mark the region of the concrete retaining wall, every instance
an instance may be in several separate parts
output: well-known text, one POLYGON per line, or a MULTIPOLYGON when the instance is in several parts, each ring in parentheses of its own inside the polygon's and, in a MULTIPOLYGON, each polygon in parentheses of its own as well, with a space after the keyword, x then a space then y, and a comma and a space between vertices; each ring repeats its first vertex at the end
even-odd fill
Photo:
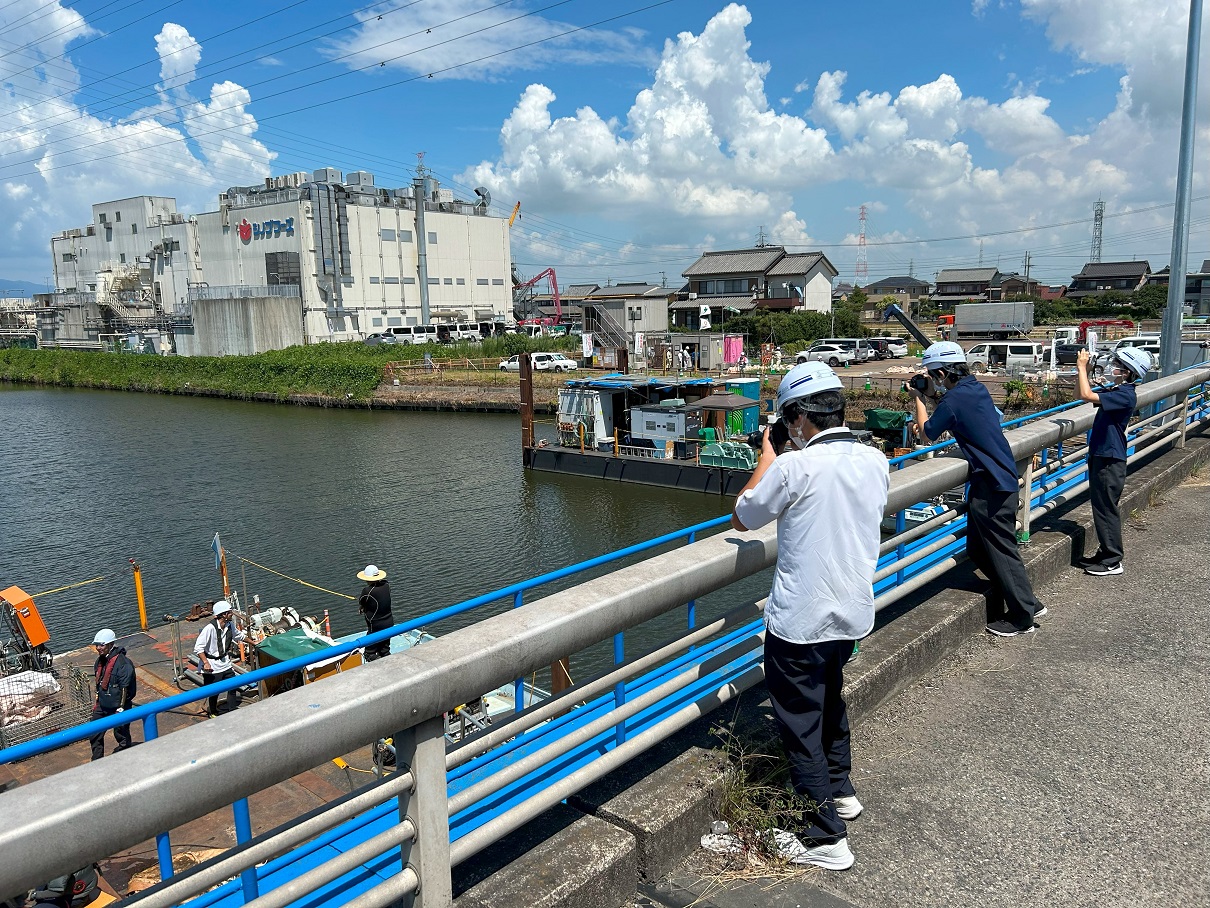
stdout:
POLYGON ((273 296, 194 301, 193 307, 195 329, 188 355, 216 356, 233 355, 249 355, 303 344, 301 302, 299 298, 273 296))
MULTIPOLYGON (((712 750, 710 726, 728 717, 714 716, 703 720, 535 821, 511 841, 493 847, 454 873, 457 908, 531 908, 614 908, 631 905, 640 882, 660 880, 697 846, 717 808, 723 776, 723 759, 712 750)), ((940 580, 880 613, 875 632, 861 644, 862 656, 846 669, 845 695, 854 724, 928 672, 971 636, 985 632, 985 608, 981 584, 970 565, 961 565, 940 580)), ((1022 555, 1034 584, 1040 585, 1068 569, 1084 554, 1086 538, 1093 538, 1091 510, 1086 502, 1038 520, 1022 555)), ((1151 495, 1177 486, 1200 464, 1210 460, 1210 439, 1202 436, 1189 438, 1187 446, 1134 466, 1121 501, 1123 514, 1147 509, 1151 495)), ((765 714, 763 687, 748 691, 728 716, 753 719, 765 714)), ((739 735, 767 739, 769 729, 757 719, 745 728, 742 721, 733 723, 739 735)))

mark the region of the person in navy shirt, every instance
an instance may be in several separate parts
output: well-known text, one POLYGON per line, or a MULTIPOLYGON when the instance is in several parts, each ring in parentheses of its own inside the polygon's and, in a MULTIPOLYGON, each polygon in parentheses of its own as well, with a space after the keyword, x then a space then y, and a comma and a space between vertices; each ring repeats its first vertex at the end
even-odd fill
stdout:
POLYGON ((1136 407, 1136 391, 1133 382, 1144 378, 1152 366, 1150 353, 1135 347, 1126 347, 1114 354, 1102 377, 1110 385, 1093 392, 1089 375, 1090 357, 1087 350, 1081 350, 1078 356, 1077 381, 1078 397, 1098 407, 1088 441, 1088 476, 1093 519, 1099 545, 1095 554, 1080 560, 1085 573, 1096 576, 1122 574, 1123 547, 1119 501, 1125 482, 1127 456, 1126 429, 1136 407))
POLYGON ((930 420, 924 402, 925 395, 915 388, 915 432, 924 444, 930 444, 949 430, 969 465, 969 483, 967 525, 967 554, 991 584, 987 596, 987 631, 997 636, 1011 637, 1035 631, 1035 619, 1047 613, 1045 607, 1036 599, 1016 542, 1016 514, 1019 502, 1017 469, 1010 447, 1000 425, 999 415, 986 388, 969 373, 965 352, 956 342, 944 341, 932 345, 924 352, 923 363, 932 381, 933 390, 926 395, 937 402, 930 420))

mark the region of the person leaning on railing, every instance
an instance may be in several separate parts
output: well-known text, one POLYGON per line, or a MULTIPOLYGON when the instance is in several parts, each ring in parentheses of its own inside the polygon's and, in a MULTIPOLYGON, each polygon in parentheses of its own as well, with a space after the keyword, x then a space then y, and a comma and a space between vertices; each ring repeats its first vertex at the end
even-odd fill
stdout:
POLYGON ((949 430, 969 465, 969 483, 966 544, 968 556, 991 583, 986 598, 988 633, 1008 638, 1035 631, 1035 620, 1047 611, 1036 598, 1019 552, 1016 537, 1016 515, 1019 504, 1018 479, 1015 462, 988 389, 970 374, 964 349, 953 341, 943 341, 930 345, 923 354, 923 364, 932 382, 925 393, 914 385, 910 385, 915 401, 915 432, 924 444, 930 444, 949 430), (935 403, 933 416, 929 419, 924 397, 935 403))
POLYGON ((847 713, 842 694, 844 665, 853 652, 855 641, 871 632, 874 620, 873 580, 880 548, 880 526, 887 502, 889 478, 887 459, 872 447, 860 444, 844 424, 845 397, 839 377, 824 363, 806 362, 791 369, 780 384, 776 399, 778 421, 764 433, 760 458, 753 475, 739 495, 732 514, 732 526, 742 531, 777 522, 778 558, 765 610, 765 681, 787 755, 793 787, 805 804, 796 830, 774 830, 773 843, 780 855, 792 862, 843 871, 854 863, 845 824, 863 812, 850 778, 851 758, 847 713))

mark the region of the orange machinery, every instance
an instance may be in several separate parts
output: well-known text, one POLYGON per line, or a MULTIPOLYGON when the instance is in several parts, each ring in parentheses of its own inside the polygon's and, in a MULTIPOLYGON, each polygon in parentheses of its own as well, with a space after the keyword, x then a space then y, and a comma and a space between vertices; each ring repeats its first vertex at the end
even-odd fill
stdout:
POLYGON ((14 639, 0 642, 0 648, 6 657, 17 657, 25 669, 49 669, 51 654, 45 645, 50 641, 50 636, 31 596, 16 585, 0 591, 0 609, 14 639))

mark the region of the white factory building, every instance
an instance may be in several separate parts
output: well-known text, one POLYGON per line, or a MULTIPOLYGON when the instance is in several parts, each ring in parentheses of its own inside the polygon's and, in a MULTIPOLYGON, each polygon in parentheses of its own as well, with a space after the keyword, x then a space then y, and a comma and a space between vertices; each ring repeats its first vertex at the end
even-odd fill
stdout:
POLYGON ((504 321, 512 316, 508 219, 488 215, 488 194, 480 189, 476 201, 459 201, 432 178, 422 176, 406 189, 378 189, 373 174, 326 169, 271 178, 261 185, 232 188, 220 195, 218 210, 186 218, 176 212, 174 199, 142 197, 93 206, 94 223, 85 228, 65 231, 52 239, 57 297, 51 304, 66 310, 81 306, 93 315, 59 318, 73 332, 83 323, 87 341, 151 325, 150 318, 174 334, 177 353, 212 355, 258 352, 303 343, 352 340, 392 327, 447 322, 504 321), (115 274, 139 286, 120 301, 110 292, 115 274))

